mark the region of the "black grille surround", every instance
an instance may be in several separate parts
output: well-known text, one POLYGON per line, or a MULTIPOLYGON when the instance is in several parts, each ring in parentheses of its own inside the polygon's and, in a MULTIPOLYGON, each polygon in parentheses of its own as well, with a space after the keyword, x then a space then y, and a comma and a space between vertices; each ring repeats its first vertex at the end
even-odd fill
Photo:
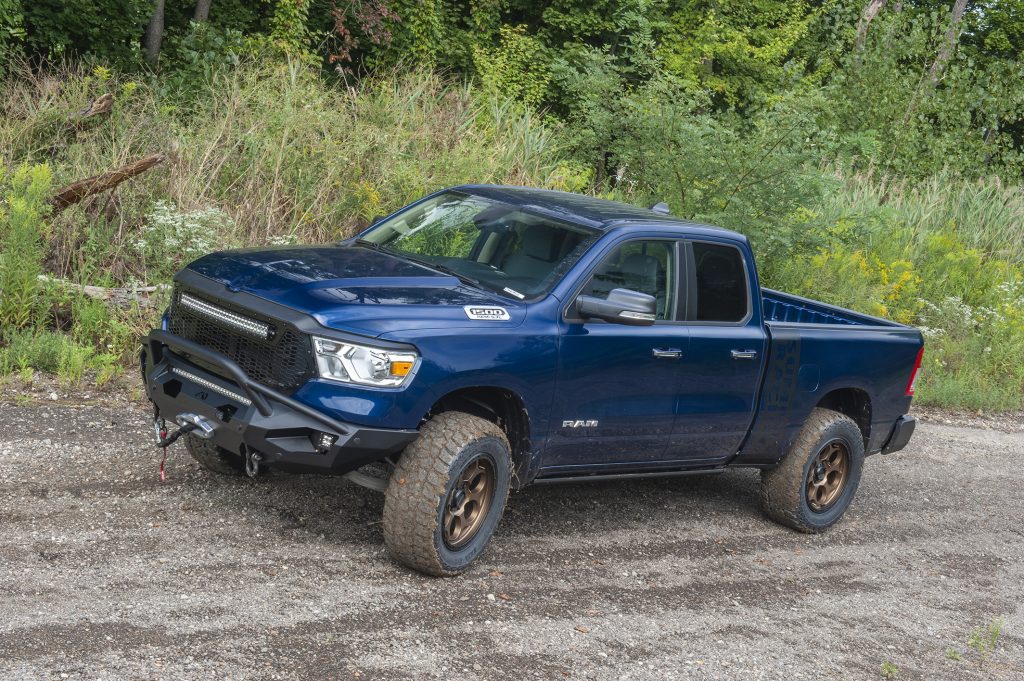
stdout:
MULTIPOLYGON (((271 318, 249 309, 176 284, 168 312, 168 331, 220 353, 235 361, 247 375, 255 381, 290 394, 315 375, 315 362, 309 337, 287 322, 271 318), (218 321, 180 304, 180 298, 183 293, 215 307, 271 326, 271 338, 264 340, 224 322, 218 321)), ((222 371, 195 358, 189 358, 192 362, 218 375, 223 375, 222 371)))

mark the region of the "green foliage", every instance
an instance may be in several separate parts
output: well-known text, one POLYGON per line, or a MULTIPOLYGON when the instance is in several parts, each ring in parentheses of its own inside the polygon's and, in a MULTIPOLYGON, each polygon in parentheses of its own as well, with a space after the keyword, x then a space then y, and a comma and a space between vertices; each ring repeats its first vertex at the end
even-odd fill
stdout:
POLYGON ((0 166, 0 183, 8 184, 0 210, 0 329, 23 329, 36 324, 41 316, 43 301, 41 293, 42 286, 38 278, 42 273, 43 241, 45 234, 44 216, 48 210, 47 200, 51 183, 51 173, 46 165, 33 166, 21 165, 7 181, 0 166))
POLYGON ((113 355, 98 353, 90 346, 80 344, 64 334, 51 331, 23 331, 9 334, 0 348, 0 378, 16 371, 24 384, 32 384, 35 370, 55 374, 66 386, 80 385, 90 370, 95 374, 97 384, 102 385, 108 382, 122 370, 113 355))
POLYGON ((194 88, 197 83, 208 83, 216 76, 239 64, 241 57, 249 53, 249 45, 241 31, 230 28, 223 28, 209 22, 191 23, 183 34, 172 36, 167 42, 164 49, 167 56, 168 74, 164 81, 164 88, 176 88, 179 93, 183 94, 194 88))
POLYGON ((884 661, 881 665, 880 672, 883 679, 893 679, 898 676, 900 669, 894 664, 888 661, 884 661))
POLYGON ((485 87, 495 92, 504 93, 531 107, 538 107, 545 98, 551 74, 544 68, 547 61, 545 46, 535 37, 527 35, 524 26, 507 27, 500 28, 501 38, 499 46, 491 51, 478 46, 474 53, 475 66, 485 87))
POLYGON ((997 646, 1005 625, 1005 620, 1000 617, 994 619, 985 627, 979 627, 974 629, 971 633, 968 640, 968 646, 975 650, 983 662, 994 651, 997 646))
POLYGON ((979 63, 958 51, 936 82, 928 75, 947 27, 934 16, 920 13, 899 13, 873 26, 863 50, 850 54, 825 88, 827 105, 820 110, 821 125, 835 129, 840 136, 853 136, 871 143, 861 143, 859 165, 877 165, 886 173, 919 179, 950 169, 970 177, 992 174, 1018 178, 1021 171, 1020 144, 1014 126, 1024 114, 1023 75, 1019 61, 992 59, 979 63))
POLYGON ((744 109, 771 104, 802 75, 805 66, 794 58, 794 50, 813 28, 819 13, 814 3, 804 1, 782 2, 775 0, 691 0, 678 4, 671 13, 670 26, 660 44, 667 70, 694 89, 705 90, 724 106, 744 109))
POLYGON ((24 19, 21 0, 0 0, 0 79, 6 75, 8 62, 14 58, 26 36, 24 28, 24 19))
POLYGON ((28 29, 26 43, 34 52, 54 59, 73 56, 89 56, 100 60, 124 65, 137 64, 140 59, 139 41, 152 10, 152 0, 31 0, 22 3, 24 24, 28 29))
POLYGON ((308 14, 311 0, 271 0, 272 9, 269 21, 269 42, 283 54, 312 60, 312 53, 309 49, 310 32, 308 26, 308 14))

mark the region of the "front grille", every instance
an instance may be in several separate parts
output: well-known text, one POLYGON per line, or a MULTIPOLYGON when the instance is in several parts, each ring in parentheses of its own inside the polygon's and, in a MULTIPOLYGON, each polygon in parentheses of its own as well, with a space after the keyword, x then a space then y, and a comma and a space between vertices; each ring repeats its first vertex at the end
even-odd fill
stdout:
MULTIPOLYGON (((315 366, 308 337, 286 322, 268 318, 236 305, 175 286, 168 317, 168 327, 170 332, 225 355, 235 361, 250 378, 271 387, 290 393, 313 376, 315 366)), ((190 356, 190 361, 222 376, 224 371, 190 356)))

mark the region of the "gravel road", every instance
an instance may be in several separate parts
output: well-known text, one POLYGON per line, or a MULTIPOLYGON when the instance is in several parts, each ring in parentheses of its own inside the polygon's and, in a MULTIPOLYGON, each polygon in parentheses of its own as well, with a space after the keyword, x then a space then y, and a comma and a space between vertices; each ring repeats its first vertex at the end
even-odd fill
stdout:
POLYGON ((825 536, 800 536, 763 518, 756 499, 757 472, 741 471, 700 478, 531 488, 514 496, 491 549, 471 572, 457 579, 427 579, 395 565, 384 550, 380 523, 383 497, 339 479, 275 476, 256 482, 215 477, 194 465, 180 445, 171 450, 166 483, 160 484, 144 408, 124 396, 107 396, 84 405, 49 400, 44 392, 39 400, 0 400, 0 675, 4 678, 152 678, 769 679, 1024 679, 1024 433, 1018 417, 989 422, 931 414, 905 453, 868 460, 857 500, 844 521, 825 536), (992 651, 983 656, 967 644, 972 631, 997 619, 1005 622, 992 651))

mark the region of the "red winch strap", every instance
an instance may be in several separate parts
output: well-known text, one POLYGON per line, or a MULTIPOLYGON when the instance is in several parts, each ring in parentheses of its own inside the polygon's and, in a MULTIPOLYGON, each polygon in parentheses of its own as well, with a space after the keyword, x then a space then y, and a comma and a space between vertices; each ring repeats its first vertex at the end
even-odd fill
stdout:
MULTIPOLYGON (((163 450, 162 458, 159 465, 159 474, 161 483, 166 482, 165 465, 167 457, 168 447, 164 445, 163 450)), ((160 432, 160 436, 162 440, 166 440, 167 436, 167 430, 163 428, 160 432)))

